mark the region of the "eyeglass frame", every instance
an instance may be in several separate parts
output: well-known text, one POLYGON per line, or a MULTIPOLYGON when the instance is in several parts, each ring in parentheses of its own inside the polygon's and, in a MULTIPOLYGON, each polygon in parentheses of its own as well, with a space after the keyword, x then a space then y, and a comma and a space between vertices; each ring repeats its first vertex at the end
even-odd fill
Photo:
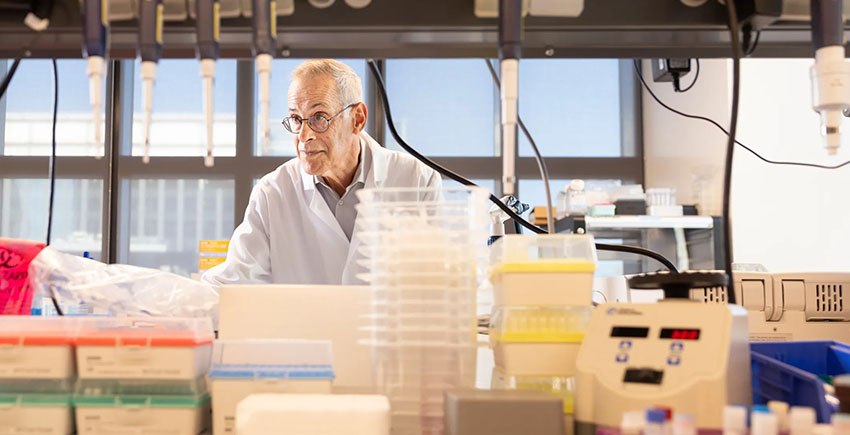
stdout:
POLYGON ((316 133, 325 133, 330 129, 331 121, 347 110, 362 103, 358 102, 355 103, 351 103, 329 118, 321 114, 312 115, 306 118, 302 118, 299 116, 287 116, 280 122, 286 130, 293 134, 299 134, 303 129, 305 119, 308 127, 316 133), (311 120, 315 117, 327 118, 327 128, 322 131, 316 130, 311 124, 311 120), (287 124, 287 120, 294 119, 300 119, 301 128, 296 132, 292 131, 287 124))

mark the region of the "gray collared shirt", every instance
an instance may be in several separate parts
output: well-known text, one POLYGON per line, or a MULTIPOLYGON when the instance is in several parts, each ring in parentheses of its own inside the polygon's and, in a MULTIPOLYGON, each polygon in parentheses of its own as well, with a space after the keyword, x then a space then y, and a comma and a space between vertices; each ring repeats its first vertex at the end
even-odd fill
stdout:
POLYGON ((365 186, 366 177, 370 170, 372 165, 371 152, 368 146, 364 145, 361 138, 359 164, 351 183, 341 197, 331 188, 327 185, 322 177, 318 176, 314 176, 314 181, 318 190, 332 212, 344 233, 350 241, 354 230, 355 221, 357 214, 355 207, 359 201, 356 196, 356 192, 365 186))

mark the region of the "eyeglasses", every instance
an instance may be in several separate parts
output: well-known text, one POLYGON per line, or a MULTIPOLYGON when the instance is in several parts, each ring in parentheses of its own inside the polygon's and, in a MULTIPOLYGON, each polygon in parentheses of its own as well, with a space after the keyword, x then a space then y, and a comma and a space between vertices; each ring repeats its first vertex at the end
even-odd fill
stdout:
POLYGON ((359 103, 352 103, 347 106, 332 116, 328 117, 322 114, 316 114, 306 118, 301 118, 298 116, 289 116, 283 119, 282 122, 283 126, 290 132, 299 135, 305 122, 315 133, 324 133, 329 129, 331 121, 338 116, 350 108, 357 106, 359 103))

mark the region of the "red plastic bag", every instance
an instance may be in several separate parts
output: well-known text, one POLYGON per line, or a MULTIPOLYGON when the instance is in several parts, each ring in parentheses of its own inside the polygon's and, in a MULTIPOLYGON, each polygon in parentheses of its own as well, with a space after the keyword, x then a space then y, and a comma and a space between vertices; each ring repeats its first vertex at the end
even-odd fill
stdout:
POLYGON ((4 238, 0 238, 0 315, 29 315, 33 296, 32 289, 29 284, 28 273, 29 266, 34 257, 45 247, 44 243, 26 240, 4 238))

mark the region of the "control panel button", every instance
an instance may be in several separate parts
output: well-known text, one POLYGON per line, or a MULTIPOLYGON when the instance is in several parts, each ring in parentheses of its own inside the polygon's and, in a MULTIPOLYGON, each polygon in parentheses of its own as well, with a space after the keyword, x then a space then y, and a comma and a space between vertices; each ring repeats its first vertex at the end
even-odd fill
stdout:
POLYGON ((629 340, 623 340, 619 342, 619 349, 624 350, 628 350, 632 348, 632 342, 629 340))
POLYGON ((616 357, 616 362, 621 363, 629 362, 628 361, 628 354, 624 353, 618 353, 616 357))
POLYGON ((667 364, 671 366, 676 366, 680 365, 681 361, 681 357, 678 355, 670 355, 667 360, 667 364))
POLYGON ((675 353, 679 353, 683 351, 683 348, 684 344, 680 342, 672 342, 670 346, 670 350, 675 353))

